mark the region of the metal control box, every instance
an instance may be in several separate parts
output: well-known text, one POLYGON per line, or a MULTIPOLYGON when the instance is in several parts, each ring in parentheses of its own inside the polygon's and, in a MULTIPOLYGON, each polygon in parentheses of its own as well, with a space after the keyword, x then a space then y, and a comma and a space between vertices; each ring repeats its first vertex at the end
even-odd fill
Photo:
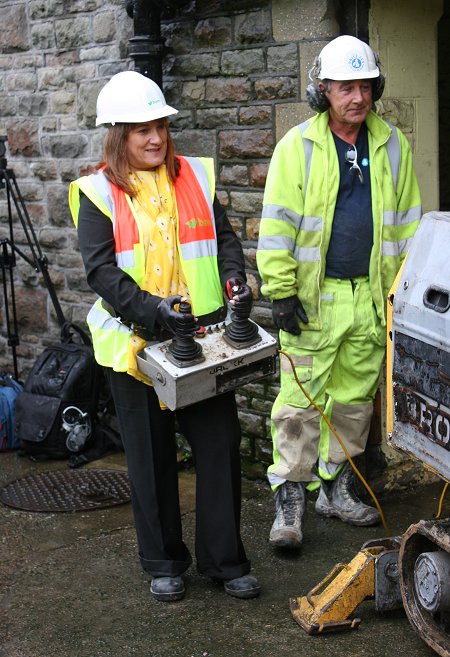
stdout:
POLYGON ((158 343, 151 343, 137 354, 137 368, 151 380, 158 396, 170 410, 178 409, 231 390, 276 372, 277 341, 268 333, 257 325, 260 341, 240 349, 231 346, 224 338, 225 324, 208 327, 203 338, 196 338, 195 341, 201 344, 203 360, 195 364, 181 367, 173 363, 168 356, 168 350, 172 340, 158 343))
POLYGON ((393 362, 392 376, 394 404, 394 420, 391 444, 450 482, 450 213, 432 212, 423 216, 413 241, 395 293, 392 318, 393 362))

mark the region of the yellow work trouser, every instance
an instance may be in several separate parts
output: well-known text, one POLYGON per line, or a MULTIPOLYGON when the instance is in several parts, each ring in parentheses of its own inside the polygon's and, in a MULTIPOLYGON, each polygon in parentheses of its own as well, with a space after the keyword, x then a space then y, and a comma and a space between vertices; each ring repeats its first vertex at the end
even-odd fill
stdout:
MULTIPOLYGON (((306 391, 325 413, 352 457, 364 452, 373 410, 373 400, 377 390, 381 368, 385 355, 386 331, 377 317, 370 290, 368 276, 354 279, 340 279, 326 278, 322 287, 320 304, 323 327, 320 331, 303 330, 299 337, 280 330, 281 349, 289 354, 295 365, 297 375, 306 391)), ((275 401, 272 411, 273 464, 268 468, 269 479, 275 478, 283 480, 309 482, 318 477, 332 479, 336 474, 329 474, 318 467, 318 462, 340 464, 346 461, 345 453, 323 419, 296 383, 289 360, 280 353, 280 392, 275 401)))

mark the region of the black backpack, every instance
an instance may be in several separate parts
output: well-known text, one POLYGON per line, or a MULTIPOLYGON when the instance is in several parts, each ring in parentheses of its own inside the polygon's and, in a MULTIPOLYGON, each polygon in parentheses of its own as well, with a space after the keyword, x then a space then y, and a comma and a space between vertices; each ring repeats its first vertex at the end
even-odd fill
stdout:
POLYGON ((46 347, 33 366, 16 401, 14 433, 20 444, 20 454, 39 460, 52 459, 69 459, 69 466, 74 467, 99 457, 111 449, 120 447, 119 434, 100 419, 100 387, 104 382, 101 369, 96 363, 90 338, 81 328, 74 324, 66 323, 62 327, 60 343, 46 347), (81 339, 81 343, 74 340, 74 331, 81 339))

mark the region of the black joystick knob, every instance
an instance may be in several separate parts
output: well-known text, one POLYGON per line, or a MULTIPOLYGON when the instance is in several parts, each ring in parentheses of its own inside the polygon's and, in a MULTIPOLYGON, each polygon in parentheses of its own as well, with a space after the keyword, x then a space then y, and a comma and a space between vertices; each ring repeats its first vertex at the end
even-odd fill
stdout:
POLYGON ((175 323, 175 334, 169 347, 166 354, 168 359, 173 363, 179 367, 186 367, 204 360, 201 345, 193 339, 196 328, 196 322, 194 317, 191 312, 191 304, 187 301, 181 301, 179 305, 179 311, 175 323))
MULTIPOLYGON (((242 303, 236 301, 231 313, 231 322, 226 326, 224 334, 224 339, 232 346, 238 349, 242 349, 257 343, 261 340, 257 325, 249 320, 250 306, 246 303, 242 303)), ((236 287, 232 289, 233 295, 239 295, 240 287, 236 287)))

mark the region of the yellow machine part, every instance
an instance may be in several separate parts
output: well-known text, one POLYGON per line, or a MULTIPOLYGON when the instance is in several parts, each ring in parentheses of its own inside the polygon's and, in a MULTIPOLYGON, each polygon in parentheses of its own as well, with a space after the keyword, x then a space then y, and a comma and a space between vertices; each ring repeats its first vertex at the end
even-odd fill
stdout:
POLYGON ((360 619, 348 619, 354 611, 366 598, 373 598, 375 594, 375 557, 384 549, 375 547, 361 549, 349 564, 337 564, 324 579, 305 596, 290 599, 290 606, 292 615, 298 624, 309 634, 318 634, 330 631, 356 629, 360 623, 360 619))
POLYGON ((389 292, 387 304, 387 339, 386 362, 386 430, 388 435, 392 435, 394 423, 393 400, 393 381, 392 377, 393 367, 393 342, 392 337, 393 315, 393 305, 394 299, 406 260, 406 257, 399 271, 389 292))

